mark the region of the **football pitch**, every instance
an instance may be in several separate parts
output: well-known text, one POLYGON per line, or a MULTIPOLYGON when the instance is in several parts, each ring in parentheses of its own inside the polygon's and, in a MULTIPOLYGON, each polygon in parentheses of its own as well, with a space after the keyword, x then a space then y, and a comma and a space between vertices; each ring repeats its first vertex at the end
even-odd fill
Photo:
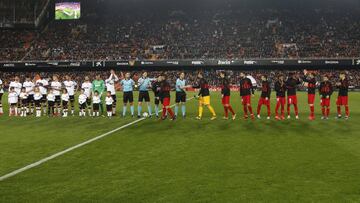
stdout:
MULTIPOLYGON (((0 182, 0 202, 360 202, 360 107, 360 93, 349 93, 350 120, 336 120, 335 92, 332 99, 331 116, 329 120, 320 120, 320 108, 318 94, 316 100, 316 121, 307 120, 309 112, 306 93, 299 93, 299 106, 300 118, 281 121, 265 120, 265 105, 262 109, 263 120, 244 120, 238 92, 233 92, 231 102, 238 115, 237 120, 222 120, 223 111, 220 94, 213 92, 211 100, 219 119, 210 122, 210 114, 205 107, 203 121, 194 120, 197 113, 197 100, 193 99, 187 102, 187 118, 174 121, 161 121, 153 118, 140 121, 100 139, 57 157, 0 182)), ((137 118, 89 118, 72 117, 66 118, 31 117, 23 118, 4 115, 0 117, 0 177, 16 170, 137 120, 137 118)), ((252 107, 256 109, 259 93, 252 100, 252 107)), ((271 98, 273 114, 275 98, 273 93, 271 98)), ((188 98, 192 97, 196 93, 188 93, 188 98)), ((118 103, 118 113, 122 106, 118 103)), ((7 98, 3 96, 4 104, 7 98)), ((118 100, 122 97, 119 93, 118 100)))

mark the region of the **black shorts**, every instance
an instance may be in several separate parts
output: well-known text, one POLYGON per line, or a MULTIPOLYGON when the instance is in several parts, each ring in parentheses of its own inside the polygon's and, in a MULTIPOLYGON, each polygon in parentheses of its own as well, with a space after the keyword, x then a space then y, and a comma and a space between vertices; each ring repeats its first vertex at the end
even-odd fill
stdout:
POLYGON ((111 112, 112 110, 112 105, 106 105, 106 108, 107 112, 111 112))
POLYGON ((87 98, 86 101, 87 106, 90 106, 91 104, 91 99, 89 98, 87 98))
POLYGON ((79 104, 80 106, 81 111, 82 110, 86 109, 87 105, 86 106, 86 101, 85 103, 79 104))
POLYGON ((100 107, 100 104, 98 103, 94 104, 93 105, 93 109, 94 111, 98 111, 100 107))
POLYGON ((60 95, 56 95, 55 98, 55 103, 59 105, 61 104, 61 96, 60 95))
POLYGON ((124 92, 123 95, 123 102, 125 103, 129 103, 127 102, 132 103, 133 101, 133 92, 132 91, 130 92, 124 92))
POLYGON ((64 107, 68 107, 68 101, 62 101, 62 106, 64 107))
POLYGON ((75 100, 75 99, 74 95, 69 95, 69 100, 70 102, 74 102, 75 100))
POLYGON ((48 101, 48 107, 54 107, 55 103, 54 101, 48 101))
POLYGON ((45 103, 47 100, 47 95, 42 95, 42 97, 41 102, 45 103))
POLYGON ((155 98, 154 101, 155 105, 159 105, 160 101, 158 98, 155 98))
POLYGON ((36 107, 40 107, 41 105, 41 100, 34 100, 35 105, 36 107))
POLYGON ((176 92, 176 97, 175 102, 177 103, 182 102, 186 102, 186 93, 184 92, 176 92))
POLYGON ((117 100, 117 99, 116 95, 111 95, 111 96, 113 100, 113 105, 115 105, 117 100))
POLYGON ((33 95, 28 95, 27 102, 28 104, 33 103, 34 103, 34 95, 32 94, 33 95))
POLYGON ((139 94, 138 102, 144 102, 142 101, 149 102, 150 102, 149 92, 147 91, 140 91, 139 94))
POLYGON ((28 103, 28 99, 21 99, 20 102, 22 106, 26 106, 28 103))

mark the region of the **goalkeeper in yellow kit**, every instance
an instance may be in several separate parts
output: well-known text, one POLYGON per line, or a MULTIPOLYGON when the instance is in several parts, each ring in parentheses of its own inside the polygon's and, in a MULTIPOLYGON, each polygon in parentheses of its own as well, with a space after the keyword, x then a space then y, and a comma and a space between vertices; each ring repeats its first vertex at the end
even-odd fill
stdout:
POLYGON ((198 73, 198 76, 199 82, 197 86, 194 86, 192 87, 197 89, 200 88, 200 89, 197 99, 198 97, 199 103, 199 112, 198 117, 195 118, 201 121, 203 112, 203 107, 206 106, 212 114, 211 120, 215 120, 216 118, 216 114, 213 108, 210 103, 210 97, 209 86, 208 82, 204 79, 202 73, 198 73))

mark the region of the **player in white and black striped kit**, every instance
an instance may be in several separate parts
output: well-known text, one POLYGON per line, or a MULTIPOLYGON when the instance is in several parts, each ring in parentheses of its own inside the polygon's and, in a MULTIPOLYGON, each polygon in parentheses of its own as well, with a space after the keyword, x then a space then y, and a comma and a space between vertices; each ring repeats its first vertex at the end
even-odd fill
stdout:
POLYGON ((74 115, 75 105, 74 107, 75 101, 75 93, 77 90, 77 83, 71 79, 72 78, 68 75, 66 75, 65 78, 66 79, 63 83, 68 93, 69 97, 69 99, 71 107, 71 114, 74 115))
POLYGON ((53 91, 54 97, 55 95, 54 112, 55 116, 56 116, 60 115, 61 111, 61 91, 62 85, 60 81, 59 80, 57 75, 55 75, 53 76, 53 80, 50 84, 50 86, 53 91))
POLYGON ((41 78, 37 80, 36 81, 35 83, 38 88, 39 86, 39 90, 42 95, 41 103, 41 107, 43 110, 44 115, 46 115, 47 111, 47 89, 49 85, 48 80, 44 79, 45 78, 41 79, 41 78))
POLYGON ((25 88, 27 95, 28 93, 28 98, 26 102, 27 103, 26 112, 27 114, 31 113, 31 115, 34 111, 34 92, 35 84, 32 82, 30 77, 26 77, 25 81, 23 83, 23 87, 25 88))
POLYGON ((114 70, 111 70, 110 72, 110 76, 109 78, 105 80, 106 91, 110 92, 113 100, 112 107, 112 115, 115 116, 116 112, 116 104, 117 100, 116 95, 115 83, 119 81, 119 79, 114 70))
POLYGON ((93 86, 88 76, 87 77, 86 75, 85 80, 82 84, 81 89, 85 90, 84 91, 84 93, 87 97, 86 103, 88 111, 89 116, 92 116, 91 111, 91 98, 92 90, 93 86))
POLYGON ((3 83, 1 79, 0 80, 0 116, 3 115, 3 110, 2 101, 2 97, 4 92, 3 87, 3 83))

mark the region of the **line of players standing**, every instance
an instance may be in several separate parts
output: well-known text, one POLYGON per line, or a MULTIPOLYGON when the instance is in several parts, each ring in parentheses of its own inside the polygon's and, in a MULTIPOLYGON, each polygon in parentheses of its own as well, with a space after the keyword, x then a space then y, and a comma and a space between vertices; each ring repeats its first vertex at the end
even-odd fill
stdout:
MULTIPOLYGON (((9 90, 8 101, 10 105, 9 116, 16 115, 24 116, 35 113, 38 118, 43 114, 52 115, 61 115, 67 118, 70 105, 71 115, 74 115, 75 107, 75 94, 78 89, 78 84, 72 80, 70 76, 66 76, 64 82, 60 82, 58 76, 54 75, 51 82, 45 79, 38 78, 34 83, 28 76, 22 84, 17 76, 9 85, 9 90)), ((210 95, 209 86, 201 73, 198 74, 199 84, 195 85, 186 85, 185 74, 182 72, 176 82, 175 114, 170 107, 170 92, 172 89, 164 74, 156 78, 149 78, 145 71, 136 83, 131 77, 130 73, 123 74, 120 83, 123 90, 123 104, 122 116, 126 115, 128 103, 130 107, 131 116, 134 116, 133 93, 135 86, 139 89, 137 116, 141 118, 142 106, 143 101, 147 104, 148 115, 152 116, 152 108, 150 102, 149 90, 154 91, 155 101, 155 116, 159 116, 159 107, 160 101, 163 105, 161 118, 165 119, 168 113, 171 119, 175 119, 181 104, 182 116, 186 117, 186 89, 191 87, 200 89, 198 96, 199 102, 199 115, 197 119, 202 119, 203 106, 207 106, 212 114, 212 120, 216 119, 216 114, 210 103, 210 95)), ((328 119, 330 111, 330 98, 334 90, 333 86, 329 81, 328 76, 324 75, 320 84, 316 81, 314 73, 304 70, 305 77, 301 79, 292 73, 285 82, 285 76, 279 75, 275 83, 276 99, 275 119, 280 120, 285 119, 285 113, 286 95, 287 97, 287 118, 290 118, 290 108, 293 104, 296 118, 298 120, 298 103, 296 93, 297 87, 301 84, 308 88, 308 102, 310 110, 309 120, 315 120, 314 112, 315 96, 316 89, 319 88, 320 100, 322 111, 322 119, 328 119)), ((87 110, 89 116, 98 116, 103 114, 102 95, 105 94, 105 100, 107 116, 110 117, 116 114, 116 92, 115 83, 119 81, 119 78, 112 69, 109 78, 103 81, 98 74, 92 83, 87 75, 81 86, 81 92, 78 99, 79 105, 79 116, 85 116, 87 110)), ((254 119, 254 115, 251 104, 251 96, 254 92, 253 82, 244 73, 240 73, 240 94, 242 101, 244 114, 244 118, 247 119, 249 114, 254 119)), ((345 106, 345 118, 349 118, 348 95, 348 82, 344 73, 340 73, 340 82, 334 84, 339 90, 338 98, 336 102, 337 106, 337 117, 341 119, 341 106, 345 106)), ((267 106, 267 119, 270 119, 271 112, 270 105, 271 85, 266 75, 261 76, 262 83, 261 86, 261 95, 258 103, 256 115, 260 118, 260 112, 263 105, 267 106)), ((224 107, 224 119, 228 119, 229 110, 232 114, 232 118, 235 119, 236 115, 230 104, 230 82, 223 71, 220 75, 222 86, 222 103, 224 107)), ((2 83, 0 79, 0 102, 3 92, 2 83)), ((0 104, 0 114, 3 113, 1 102, 0 104)))
MULTIPOLYGON (((185 107, 186 95, 185 90, 188 86, 183 86, 177 85, 176 89, 177 93, 177 105, 174 113, 170 107, 170 92, 172 89, 170 85, 167 81, 165 75, 161 75, 156 78, 149 78, 146 71, 141 76, 136 84, 129 73, 121 75, 122 81, 111 69, 109 78, 103 81, 99 75, 96 76, 95 80, 91 82, 88 76, 84 76, 84 81, 80 86, 67 75, 64 82, 60 82, 58 76, 54 75, 50 81, 44 78, 40 78, 33 80, 28 76, 22 84, 17 76, 10 82, 9 87, 8 101, 9 105, 9 116, 19 116, 23 117, 33 114, 37 117, 44 115, 68 117, 69 113, 74 116, 75 108, 75 95, 80 87, 80 93, 78 97, 79 111, 79 116, 98 116, 103 115, 104 110, 102 102, 105 101, 107 116, 110 117, 114 116, 116 112, 116 89, 115 84, 120 81, 123 92, 123 104, 122 116, 126 115, 128 104, 130 107, 131 116, 134 117, 134 101, 133 92, 135 88, 138 88, 139 92, 137 117, 141 117, 142 107, 142 101, 147 104, 148 115, 152 116, 152 108, 150 102, 149 90, 153 90, 155 97, 155 116, 159 117, 160 107, 159 109, 160 102, 163 106, 162 112, 162 118, 166 118, 168 112, 173 119, 177 114, 179 105, 182 103, 182 113, 185 118, 185 107)), ((1 102, 1 98, 3 94, 3 85, 0 79, 0 115, 4 113, 1 102)), ((177 83, 180 84, 185 84, 185 74, 181 73, 177 83)))
MULTIPOLYGON (((310 110, 309 120, 315 120, 315 115, 314 111, 316 90, 319 90, 321 110, 322 110, 322 119, 329 119, 331 96, 335 87, 339 89, 338 97, 336 102, 337 108, 337 118, 342 118, 341 107, 345 106, 345 119, 349 119, 348 92, 349 84, 347 79, 345 73, 341 73, 339 77, 341 79, 334 85, 329 81, 329 77, 326 75, 322 76, 321 82, 317 81, 314 73, 304 70, 305 77, 301 78, 294 74, 290 74, 286 81, 283 75, 278 76, 274 86, 276 92, 276 96, 275 119, 280 120, 285 119, 285 113, 286 95, 287 97, 287 118, 290 119, 290 108, 293 104, 296 118, 297 120, 299 118, 298 107, 298 101, 296 93, 298 86, 301 85, 307 87, 308 93, 308 103, 310 110)), ((250 79, 246 78, 245 74, 241 73, 240 90, 245 118, 248 118, 248 111, 253 119, 254 116, 251 105, 251 83, 250 79)), ((261 76, 262 83, 261 86, 261 94, 257 108, 257 117, 260 118, 260 112, 263 105, 267 106, 267 119, 270 119, 271 112, 270 105, 271 85, 266 75, 261 76)), ((223 84, 227 84, 228 83, 225 78, 223 84)))

